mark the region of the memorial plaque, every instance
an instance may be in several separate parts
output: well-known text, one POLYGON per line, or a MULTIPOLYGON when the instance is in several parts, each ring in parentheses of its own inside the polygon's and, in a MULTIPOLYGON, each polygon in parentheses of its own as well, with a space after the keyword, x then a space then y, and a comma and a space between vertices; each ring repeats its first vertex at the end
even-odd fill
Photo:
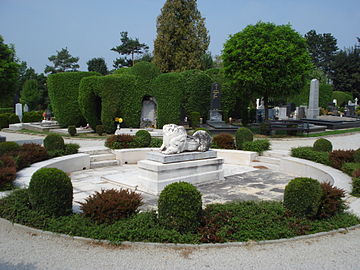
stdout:
POLYGON ((211 89, 211 110, 220 110, 221 108, 221 87, 219 83, 213 83, 211 89))

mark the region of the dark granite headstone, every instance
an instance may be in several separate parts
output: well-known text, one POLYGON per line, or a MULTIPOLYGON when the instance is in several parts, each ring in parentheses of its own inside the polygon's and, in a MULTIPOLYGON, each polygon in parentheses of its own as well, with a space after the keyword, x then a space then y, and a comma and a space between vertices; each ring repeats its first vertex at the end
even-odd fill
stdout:
POLYGON ((211 99, 210 110, 220 110, 221 108, 221 87, 219 83, 213 83, 211 87, 211 99))
POLYGON ((348 117, 354 117, 355 115, 355 106, 353 105, 346 105, 345 112, 345 116, 348 117))
POLYGON ((0 135, 0 142, 5 142, 6 141, 6 137, 0 135))

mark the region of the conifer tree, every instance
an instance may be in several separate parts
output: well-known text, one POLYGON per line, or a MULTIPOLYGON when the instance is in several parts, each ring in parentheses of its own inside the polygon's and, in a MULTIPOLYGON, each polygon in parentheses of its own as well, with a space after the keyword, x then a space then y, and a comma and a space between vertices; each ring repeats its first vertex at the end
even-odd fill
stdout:
POLYGON ((192 69, 200 69, 202 66, 202 59, 207 50, 210 41, 207 30, 205 26, 205 19, 201 15, 197 8, 197 0, 167 0, 162 8, 160 16, 157 19, 157 37, 154 43, 154 62, 160 69, 163 72, 182 71, 192 69))

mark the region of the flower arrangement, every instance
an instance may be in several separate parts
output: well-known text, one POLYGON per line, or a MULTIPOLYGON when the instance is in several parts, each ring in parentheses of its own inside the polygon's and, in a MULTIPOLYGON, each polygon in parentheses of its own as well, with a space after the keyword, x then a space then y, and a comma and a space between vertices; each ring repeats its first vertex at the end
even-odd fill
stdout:
POLYGON ((119 117, 116 117, 115 120, 115 122, 118 122, 119 124, 123 122, 123 119, 119 117))

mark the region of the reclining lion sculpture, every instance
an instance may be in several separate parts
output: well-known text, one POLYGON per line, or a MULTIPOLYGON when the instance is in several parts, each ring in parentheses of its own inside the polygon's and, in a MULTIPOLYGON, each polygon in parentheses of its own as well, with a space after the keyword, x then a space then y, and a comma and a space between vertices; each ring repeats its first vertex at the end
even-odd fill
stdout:
POLYGON ((187 135, 187 133, 184 127, 173 124, 168 124, 163 126, 163 143, 161 147, 160 146, 160 151, 164 154, 174 154, 181 153, 187 151, 197 151, 204 152, 209 150, 211 143, 212 138, 206 131, 200 130, 196 132, 191 136, 187 135))

